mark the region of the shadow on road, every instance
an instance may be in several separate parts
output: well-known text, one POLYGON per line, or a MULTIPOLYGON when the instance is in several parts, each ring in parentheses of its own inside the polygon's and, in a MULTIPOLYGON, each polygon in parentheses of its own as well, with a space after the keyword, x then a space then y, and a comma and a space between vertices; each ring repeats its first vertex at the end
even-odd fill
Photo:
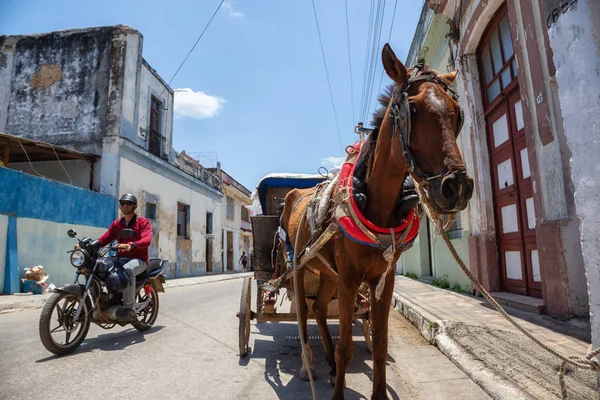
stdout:
MULTIPOLYGON (((301 346, 299 341, 297 324, 289 323, 257 323, 252 327, 259 331, 250 333, 255 339, 250 341, 254 345, 249 350, 248 356, 240 359, 240 365, 247 365, 251 359, 265 359, 264 379, 273 389, 279 399, 300 398, 311 398, 310 382, 300 380, 299 375, 302 366, 301 346), (283 382, 279 374, 286 374, 294 377, 288 382, 283 382), (265 340, 258 338, 264 336, 265 340)), ((333 387, 329 382, 329 367, 325 358, 325 349, 323 345, 318 327, 314 324, 308 324, 308 342, 313 353, 313 366, 316 372, 315 387, 318 398, 329 398, 333 392, 333 387)), ((355 349, 354 356, 347 370, 346 380, 350 379, 351 375, 364 374, 372 381, 372 369, 370 365, 371 355, 364 340, 355 340, 355 349)), ((363 399, 370 398, 346 387, 345 392, 345 399, 363 399)), ((330 330, 335 344, 339 334, 339 324, 330 322, 330 330)), ((353 330, 353 337, 362 337, 362 328, 359 323, 353 330)), ((398 394, 388 384, 388 391, 392 399, 399 399, 398 394)), ((388 364, 396 362, 388 355, 388 364)))
POLYGON ((70 354, 60 356, 54 355, 35 361, 37 363, 43 363, 57 359, 90 352, 95 350, 108 351, 117 351, 122 350, 128 347, 145 341, 145 335, 151 334, 159 331, 165 326, 157 325, 145 332, 140 332, 133 328, 117 332, 101 334, 95 337, 86 338, 80 347, 72 353, 70 354))

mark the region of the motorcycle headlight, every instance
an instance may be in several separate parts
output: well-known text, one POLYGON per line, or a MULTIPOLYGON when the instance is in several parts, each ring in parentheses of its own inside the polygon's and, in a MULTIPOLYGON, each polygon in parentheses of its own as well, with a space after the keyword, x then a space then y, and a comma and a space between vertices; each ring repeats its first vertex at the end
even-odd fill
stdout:
POLYGON ((73 266, 77 268, 80 268, 85 264, 86 260, 86 255, 84 251, 80 249, 77 249, 72 252, 70 257, 70 261, 73 266))

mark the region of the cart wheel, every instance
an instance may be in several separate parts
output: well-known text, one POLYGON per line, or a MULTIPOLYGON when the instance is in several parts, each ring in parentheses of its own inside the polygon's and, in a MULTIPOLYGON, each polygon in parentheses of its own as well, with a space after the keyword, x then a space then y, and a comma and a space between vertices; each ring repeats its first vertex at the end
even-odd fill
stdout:
POLYGON ((362 324, 365 341, 367 345, 369 351, 372 352, 372 333, 370 321, 369 319, 362 319, 362 324))
POLYGON ((250 331, 251 309, 251 277, 245 277, 242 289, 240 304, 239 321, 239 346, 240 356, 246 356, 248 352, 249 337, 250 331))

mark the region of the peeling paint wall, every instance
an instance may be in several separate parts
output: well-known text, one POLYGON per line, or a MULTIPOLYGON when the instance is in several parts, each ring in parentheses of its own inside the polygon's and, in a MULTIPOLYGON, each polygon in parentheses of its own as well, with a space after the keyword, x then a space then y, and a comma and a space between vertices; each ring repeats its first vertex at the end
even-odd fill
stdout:
MULTIPOLYGON (((74 241, 66 235, 68 228, 74 228, 81 236, 88 235, 95 238, 101 235, 114 219, 116 201, 112 197, 5 168, 0 168, 0 181, 12 190, 4 192, 0 199, 0 275, 4 277, 6 268, 7 233, 9 228, 7 215, 16 217, 16 227, 17 239, 11 249, 16 252, 17 256, 14 272, 18 266, 19 277, 24 277, 24 268, 42 264, 50 276, 50 281, 58 285, 71 282, 75 271, 70 264, 66 251, 72 248, 74 241)), ((0 289, 4 291, 4 282, 2 278, 0 289)))
MULTIPOLYGON (((122 156, 120 163, 120 182, 119 193, 132 193, 140 199, 148 199, 148 195, 153 196, 156 206, 156 219, 153 223, 156 231, 155 242, 158 248, 156 253, 159 257, 170 261, 167 271, 168 278, 203 275, 206 273, 205 260, 206 238, 206 212, 213 212, 213 232, 220 232, 221 211, 220 204, 218 200, 165 177, 159 171, 148 169, 122 156), (177 206, 178 202, 189 206, 190 216, 189 239, 177 237, 177 206)), ((221 271, 221 266, 218 253, 214 251, 213 273, 221 271)), ((219 234, 213 241, 214 250, 221 247, 221 239, 219 234)))
POLYGON ((548 29, 555 67, 565 135, 572 154, 570 161, 572 178, 575 191, 575 205, 577 214, 581 221, 580 230, 581 244, 587 277, 592 338, 595 347, 600 346, 600 240, 598 236, 600 229, 600 216, 598 212, 600 187, 600 164, 597 159, 600 152, 600 32, 600 5, 594 0, 579 0, 567 11, 559 15, 548 29))
POLYGON ((108 117, 110 68, 113 63, 114 34, 123 28, 112 27, 56 32, 40 35, 18 36, 4 36, 0 37, 0 66, 0 131, 81 150, 100 155, 102 148, 102 138, 105 132, 108 117))

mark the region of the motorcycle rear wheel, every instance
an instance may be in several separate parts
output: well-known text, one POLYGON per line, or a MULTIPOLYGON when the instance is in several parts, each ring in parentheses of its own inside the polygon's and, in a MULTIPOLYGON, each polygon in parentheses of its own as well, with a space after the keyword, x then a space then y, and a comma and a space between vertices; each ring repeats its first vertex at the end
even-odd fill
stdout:
POLYGON ((42 343, 47 350, 57 355, 63 355, 71 353, 79 347, 86 337, 90 326, 90 315, 91 309, 89 301, 84 301, 81 313, 77 321, 72 320, 81 301, 79 297, 73 293, 61 292, 55 292, 45 303, 40 316, 39 327, 39 332, 42 343), (64 333, 64 340, 57 339, 53 334, 60 333, 60 327, 64 333), (59 324, 54 328, 50 328, 53 322, 59 324), (73 340, 70 339, 74 332, 73 340))
POLYGON ((159 309, 159 298, 157 293, 151 285, 146 285, 137 293, 136 300, 137 303, 143 302, 150 299, 150 304, 142 310, 137 313, 138 322, 133 322, 132 324, 134 328, 141 332, 149 330, 154 324, 157 318, 159 309), (149 288, 149 293, 146 293, 146 288, 149 288))

